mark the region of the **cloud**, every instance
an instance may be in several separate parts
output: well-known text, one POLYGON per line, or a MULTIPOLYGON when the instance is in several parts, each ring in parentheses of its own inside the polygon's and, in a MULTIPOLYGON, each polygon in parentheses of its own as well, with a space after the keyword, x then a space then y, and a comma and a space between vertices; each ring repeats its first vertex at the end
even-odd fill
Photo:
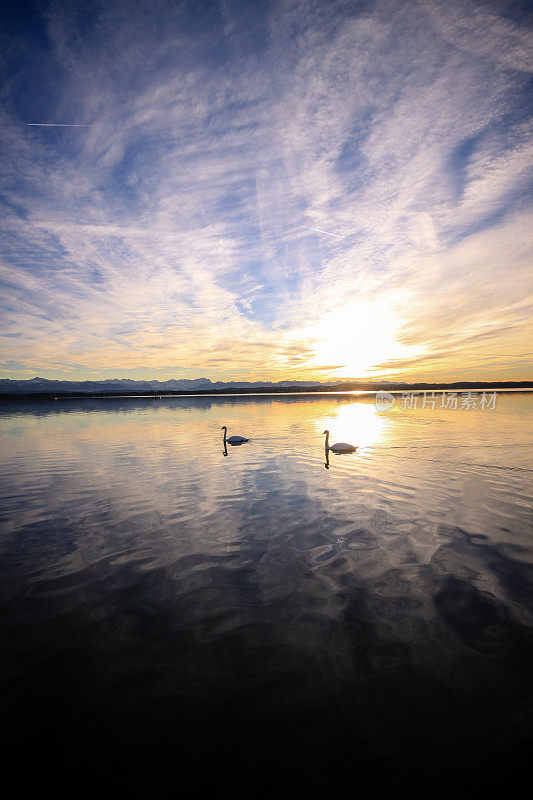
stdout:
POLYGON ((522 18, 502 15, 497 4, 377 1, 373 6, 336 2, 305 4, 286 2, 198 4, 104 2, 95 6, 52 4, 38 21, 43 37, 31 58, 30 33, 13 40, 6 60, 0 133, 5 154, 1 182, 4 205, 2 280, 3 360, 15 364, 10 375, 47 371, 75 376, 124 374, 197 377, 208 369, 213 378, 305 377, 328 372, 360 377, 389 369, 420 376, 429 363, 444 364, 447 377, 486 372, 488 348, 506 364, 516 359, 530 333, 527 310, 532 295, 528 168, 532 157, 531 126, 525 107, 529 32, 522 18), (27 128, 26 121, 67 119, 90 127, 75 129, 27 128), (15 69, 23 60, 38 78, 24 87, 15 69), (357 356, 352 359, 344 341, 354 342, 357 356))
POLYGON ((474 2, 466 3, 455 0, 419 0, 421 7, 428 15, 437 32, 445 38, 450 44, 471 54, 481 56, 507 68, 527 72, 533 72, 533 40, 531 36, 531 30, 498 13, 493 4, 486 2, 474 2))

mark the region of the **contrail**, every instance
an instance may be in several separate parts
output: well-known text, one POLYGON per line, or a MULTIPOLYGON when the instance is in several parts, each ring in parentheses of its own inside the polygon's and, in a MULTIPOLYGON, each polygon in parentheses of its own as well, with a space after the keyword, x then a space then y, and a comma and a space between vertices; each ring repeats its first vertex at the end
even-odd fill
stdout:
POLYGON ((225 0, 221 0, 221 2, 223 10, 223 15, 225 19, 227 25, 231 25, 231 21, 228 10, 225 0))
POLYGON ((75 124, 53 123, 27 123, 28 126, 54 127, 90 127, 86 124, 75 124))
POLYGON ((322 233, 329 236, 333 236, 337 238, 345 238, 345 237, 319 229, 314 228, 307 226, 306 226, 301 225, 297 227, 304 228, 305 228, 309 230, 313 230, 313 231, 322 233))

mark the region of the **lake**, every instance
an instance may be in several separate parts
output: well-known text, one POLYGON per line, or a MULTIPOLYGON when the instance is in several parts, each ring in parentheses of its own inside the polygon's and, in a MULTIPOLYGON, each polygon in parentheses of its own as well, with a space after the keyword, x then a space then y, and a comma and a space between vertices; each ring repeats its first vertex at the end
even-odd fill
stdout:
POLYGON ((454 408, 431 407, 403 408, 399 395, 392 410, 377 412, 373 397, 352 395, 290 395, 92 399, 1 403, 1 452, 0 578, 2 655, 2 729, 7 733, 9 758, 50 771, 56 781, 66 780, 66 764, 79 765, 78 784, 113 766, 122 784, 173 787, 192 775, 197 789, 214 770, 219 780, 243 780, 249 789, 289 774, 307 787, 322 779, 333 790, 335 779, 349 772, 355 786, 414 786, 422 774, 438 780, 506 780, 527 757, 531 679, 531 565, 532 559, 533 393, 498 393, 494 408, 454 408), (328 428, 332 440, 357 443, 356 454, 325 457, 323 431, 328 428), (232 433, 251 437, 249 443, 224 450, 222 424, 232 433))

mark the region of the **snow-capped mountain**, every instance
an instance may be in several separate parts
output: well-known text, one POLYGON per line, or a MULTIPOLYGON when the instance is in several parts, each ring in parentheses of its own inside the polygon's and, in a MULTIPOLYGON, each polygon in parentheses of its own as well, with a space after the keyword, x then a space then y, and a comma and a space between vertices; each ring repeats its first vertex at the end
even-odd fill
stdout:
POLYGON ((272 389, 303 388, 311 386, 334 386, 346 382, 346 380, 314 381, 286 380, 277 382, 263 381, 251 382, 243 381, 213 382, 207 378, 189 379, 170 379, 165 381, 151 380, 147 381, 124 378, 117 378, 102 380, 70 381, 62 380, 52 380, 40 377, 36 377, 28 380, 22 380, 0 379, 0 392, 5 394, 66 392, 71 393, 100 393, 142 392, 217 391, 222 391, 226 389, 272 389))

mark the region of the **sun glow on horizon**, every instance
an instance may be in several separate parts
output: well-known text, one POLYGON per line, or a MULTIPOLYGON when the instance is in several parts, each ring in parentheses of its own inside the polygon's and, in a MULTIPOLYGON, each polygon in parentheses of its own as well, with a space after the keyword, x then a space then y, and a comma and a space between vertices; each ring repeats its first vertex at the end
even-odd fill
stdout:
POLYGON ((398 297, 394 301, 384 298, 350 302, 340 308, 325 312, 318 321, 304 328, 292 331, 286 337, 295 341, 309 341, 316 354, 309 364, 309 369, 321 365, 335 365, 330 374, 335 377, 345 376, 358 377, 374 374, 376 367, 389 360, 411 358, 423 354, 424 350, 422 346, 410 346, 401 342, 400 335, 402 321, 397 309, 400 304, 398 297))

